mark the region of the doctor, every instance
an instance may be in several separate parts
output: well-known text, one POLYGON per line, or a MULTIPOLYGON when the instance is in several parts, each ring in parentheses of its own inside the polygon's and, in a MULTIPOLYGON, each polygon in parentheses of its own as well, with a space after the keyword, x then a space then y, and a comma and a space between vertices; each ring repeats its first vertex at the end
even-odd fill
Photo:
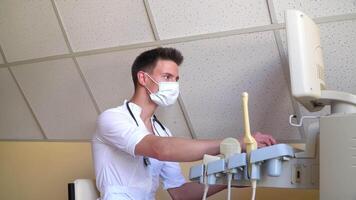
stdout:
MULTIPOLYGON (((97 186, 101 194, 101 199, 106 200, 132 200, 155 199, 155 194, 161 180, 164 189, 167 189, 172 199, 201 199, 203 194, 203 186, 198 183, 186 182, 181 172, 178 162, 187 162, 201 160, 204 154, 219 155, 219 147, 221 140, 196 140, 173 137, 170 131, 153 115, 158 106, 166 107, 175 103, 179 94, 179 79, 178 66, 183 62, 183 57, 178 50, 171 48, 156 48, 142 53, 135 60, 132 66, 132 77, 135 88, 134 94, 130 100, 126 100, 121 106, 104 111, 97 119, 97 130, 92 141, 92 147, 97 186)), ((258 133, 254 136, 260 147, 277 143, 271 136, 258 133)), ((227 188, 225 186, 210 187, 208 196, 227 188)))

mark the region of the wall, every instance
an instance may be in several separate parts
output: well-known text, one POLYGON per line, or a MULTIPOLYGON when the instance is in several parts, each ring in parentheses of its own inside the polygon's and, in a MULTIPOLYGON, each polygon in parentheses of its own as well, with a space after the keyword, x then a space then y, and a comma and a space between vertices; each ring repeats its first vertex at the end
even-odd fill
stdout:
POLYGON ((0 142, 0 199, 15 200, 62 200, 67 199, 67 184, 77 178, 90 178, 94 177, 91 156, 90 143, 73 142, 69 143, 63 142, 0 142))
MULTIPOLYGON (((94 174, 92 164, 90 143, 82 142, 15 142, 1 141, 0 146, 0 199, 13 200, 63 200, 67 199, 67 184, 77 178, 93 178, 94 174)), ((257 199, 270 200, 286 199, 287 195, 289 200, 297 200, 301 199, 308 200, 318 199, 318 192, 314 190, 269 189, 257 189, 257 199)), ((250 189, 233 189, 233 197, 241 200, 245 200, 249 199, 250 189)), ((161 190, 157 195, 157 200, 170 199, 166 192, 161 190)), ((226 191, 215 195, 208 199, 225 199, 226 191)), ((188 175, 190 163, 183 163, 182 167, 184 175, 188 175)))

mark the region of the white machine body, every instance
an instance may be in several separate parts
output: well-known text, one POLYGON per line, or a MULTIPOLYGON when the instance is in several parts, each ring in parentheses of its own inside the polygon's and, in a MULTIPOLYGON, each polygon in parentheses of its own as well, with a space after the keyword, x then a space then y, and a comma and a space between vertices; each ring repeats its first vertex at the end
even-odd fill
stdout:
POLYGON ((321 90, 325 88, 325 84, 324 65, 322 57, 322 49, 320 43, 320 35, 318 26, 314 22, 313 20, 303 13, 297 10, 288 10, 285 15, 286 23, 287 38, 289 62, 291 82, 292 95, 310 111, 317 111, 323 108, 313 104, 313 100, 318 100, 321 96, 321 90))
MULTIPOLYGON (((285 13, 291 85, 292 96, 308 110, 312 112, 319 111, 326 105, 330 105, 331 114, 326 116, 297 116, 303 119, 315 118, 320 120, 305 127, 306 135, 305 147, 301 153, 287 144, 279 144, 268 147, 252 150, 250 160, 245 153, 236 153, 224 161, 206 163, 206 170, 203 165, 191 167, 190 179, 202 182, 202 177, 206 174, 214 177, 213 185, 217 183, 226 184, 226 172, 234 172, 233 185, 250 185, 250 179, 258 180, 258 187, 301 188, 310 188, 319 189, 321 200, 332 200, 336 199, 351 200, 356 199, 356 193, 354 184, 356 179, 356 95, 340 91, 326 90, 323 59, 318 26, 305 14, 297 10, 287 10, 285 13), (249 177, 247 173, 247 168, 251 163, 255 167, 249 177)), ((290 122, 292 126, 303 126, 302 120, 297 124, 290 122)), ((290 120, 296 116, 292 115, 290 120)))

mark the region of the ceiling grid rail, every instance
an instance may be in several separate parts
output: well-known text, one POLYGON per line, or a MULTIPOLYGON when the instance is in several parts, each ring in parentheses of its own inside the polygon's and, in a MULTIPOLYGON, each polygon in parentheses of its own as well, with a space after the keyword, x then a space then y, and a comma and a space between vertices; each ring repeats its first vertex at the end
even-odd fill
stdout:
POLYGON ((33 117, 36 123, 39 128, 41 133, 45 140, 49 139, 48 138, 42 126, 33 109, 28 99, 27 99, 25 94, 24 91, 20 85, 13 72, 11 68, 9 67, 8 66, 8 70, 11 76, 20 92, 21 95, 29 109, 31 114, 33 117))
MULTIPOLYGON (((178 103, 181 111, 182 113, 187 126, 190 134, 193 139, 196 139, 197 137, 194 130, 193 125, 190 119, 187 111, 182 98, 180 94, 178 98, 178 103)), ((155 41, 159 42, 160 40, 161 42, 159 35, 156 24, 155 23, 151 8, 150 7, 148 0, 143 0, 145 9, 147 14, 148 19, 150 24, 151 29, 153 33, 155 41)), ((161 45, 156 45, 159 46, 161 45)))
POLYGON ((7 64, 8 63, 3 50, 0 44, 0 53, 2 57, 5 64, 7 64))
MULTIPOLYGON (((271 24, 267 25, 250 27, 246 28, 194 35, 161 40, 156 26, 151 8, 148 0, 143 0, 147 15, 155 40, 151 42, 145 42, 127 45, 122 45, 113 47, 82 51, 74 52, 72 48, 67 35, 55 1, 51 0, 52 5, 62 33, 69 52, 64 54, 37 58, 11 62, 7 61, 5 53, 0 45, 0 53, 5 64, 0 64, 0 68, 8 68, 9 72, 31 112, 42 134, 46 141, 72 141, 74 140, 58 139, 48 139, 42 127, 22 89, 13 72, 10 67, 21 65, 70 58, 74 61, 77 70, 89 94, 95 108, 98 113, 100 113, 99 106, 77 61, 77 57, 100 54, 150 47, 154 47, 187 42, 211 39, 253 33, 269 31, 273 31, 281 62, 284 77, 289 84, 289 72, 288 61, 284 50, 280 33, 280 30, 285 28, 285 24, 277 21, 277 15, 273 4, 273 0, 266 0, 268 10, 271 24)), ((317 24, 345 21, 356 20, 356 13, 351 13, 349 14, 345 14, 313 18, 317 24)), ((192 138, 196 138, 196 135, 184 105, 183 100, 179 97, 178 101, 192 138)), ((293 105, 294 112, 300 116, 301 111, 298 105, 291 95, 290 95, 293 105)), ((305 139, 305 134, 304 129, 300 129, 302 140, 305 139)), ((43 139, 29 139, 28 141, 40 141, 43 139)), ((89 140, 75 140, 75 142, 86 142, 89 140)), ((14 140, 10 139, 7 141, 24 141, 22 140, 14 140)), ((290 85, 288 85, 289 91, 290 93, 290 85)), ((0 140, 4 142, 8 140, 0 140)), ((294 142, 300 142, 300 140, 296 141, 294 142)), ((289 139, 288 142, 292 142, 289 139)))
POLYGON ((79 66, 78 62, 76 58, 73 54, 74 53, 70 43, 67 35, 61 18, 56 4, 54 0, 51 0, 51 3, 53 7, 53 9, 63 35, 65 42, 70 53, 72 59, 75 65, 76 69, 80 76, 88 93, 97 113, 100 114, 100 110, 97 102, 89 86, 88 82, 85 77, 82 71, 79 66))
MULTIPOLYGON (((267 25, 251 27, 240 29, 236 29, 225 31, 195 35, 162 40, 149 42, 145 42, 127 45, 123 45, 112 47, 91 50, 74 52, 63 54, 51 56, 44 57, 11 62, 10 63, 0 64, 0 68, 19 65, 28 64, 39 62, 69 58, 85 56, 99 54, 129 50, 149 47, 153 47, 167 45, 202 40, 225 37, 229 37, 229 36, 246 34, 250 33, 254 33, 284 29, 286 24, 282 23, 276 23, 267 25)), ((313 18, 318 24, 342 21, 356 20, 356 13, 352 13, 354 14, 349 14, 329 16, 325 17, 313 18)))
MULTIPOLYGON (((29 109, 30 112, 34 119, 36 124, 40 130, 41 134, 42 135, 44 139, 48 139, 48 138, 44 131, 42 126, 39 121, 33 109, 30 104, 28 99, 26 97, 23 90, 20 85, 13 72, 10 67, 5 67, 8 69, 9 73, 15 84, 26 104, 29 109)), ((8 63, 3 50, 0 44, 0 53, 2 57, 5 64, 7 64, 8 63)))

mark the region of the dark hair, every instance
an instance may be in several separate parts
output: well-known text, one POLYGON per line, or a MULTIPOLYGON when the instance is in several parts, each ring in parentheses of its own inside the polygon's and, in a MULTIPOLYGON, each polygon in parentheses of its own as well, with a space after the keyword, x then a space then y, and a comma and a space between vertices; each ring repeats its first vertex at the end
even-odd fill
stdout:
POLYGON ((177 49, 171 48, 166 48, 160 47, 158 48, 152 49, 144 52, 139 55, 135 60, 133 64, 131 69, 132 79, 134 83, 135 88, 136 88, 138 80, 137 79, 137 74, 139 71, 152 72, 155 67, 158 60, 170 60, 174 62, 179 66, 183 61, 183 57, 181 53, 177 49))

